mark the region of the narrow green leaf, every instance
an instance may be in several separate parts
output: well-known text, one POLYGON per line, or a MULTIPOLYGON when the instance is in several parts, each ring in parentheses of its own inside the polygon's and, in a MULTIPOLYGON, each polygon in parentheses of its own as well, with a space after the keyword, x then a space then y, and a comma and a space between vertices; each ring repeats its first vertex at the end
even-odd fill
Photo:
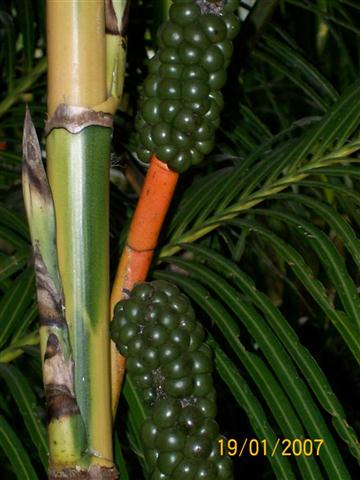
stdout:
POLYGON ((11 394, 19 409, 24 421, 25 425, 34 445, 38 451, 39 457, 45 469, 47 469, 48 463, 48 452, 46 430, 43 423, 36 412, 37 406, 37 400, 25 376, 15 367, 9 364, 0 364, 0 376, 4 379, 11 394))
POLYGON ((0 280, 6 279, 24 267, 28 260, 29 256, 29 247, 21 250, 10 256, 0 257, 0 280))
POLYGON ((357 360, 360 364, 360 346, 357 337, 356 329, 350 323, 344 313, 335 309, 334 306, 327 296, 325 288, 321 282, 315 278, 312 270, 303 260, 296 250, 268 230, 253 222, 242 220, 234 220, 230 223, 239 227, 243 227, 262 236, 268 240, 281 257, 292 269, 301 282, 334 325, 357 360))
POLYGON ((346 268, 344 261, 333 244, 323 232, 318 228, 313 226, 311 223, 304 220, 300 217, 276 210, 272 209, 253 209, 253 213, 261 214, 267 216, 274 216, 287 222, 295 226, 299 234, 304 235, 310 245, 318 255, 321 262, 338 293, 346 312, 354 326, 360 328, 360 300, 357 289, 346 268))
POLYGON ((15 433, 3 416, 0 415, 0 448, 2 448, 12 465, 16 475, 19 480, 38 480, 38 476, 37 476, 26 451, 15 433))
POLYGON ((11 335, 16 331, 17 327, 21 322, 24 314, 34 296, 34 290, 35 286, 34 279, 34 274, 31 268, 27 268, 13 283, 11 287, 5 294, 0 302, 0 347, 4 344, 11 335))
POLYGON ((260 309, 264 314, 269 325, 282 342, 294 360, 322 406, 333 416, 333 423, 342 439, 348 444, 350 450, 356 458, 360 461, 360 449, 358 440, 356 434, 347 421, 345 413, 343 408, 332 389, 325 375, 309 351, 300 342, 298 337, 279 309, 276 308, 268 297, 257 289, 253 281, 232 262, 229 260, 207 248, 195 245, 188 245, 187 250, 198 254, 204 259, 215 269, 229 279, 249 297, 256 307, 260 309))
MULTIPOLYGON (((226 355, 213 338, 207 340, 215 355, 215 363, 217 370, 221 377, 226 383, 240 407, 244 409, 254 430, 259 440, 265 439, 270 450, 272 452, 276 444, 276 436, 268 421, 264 410, 256 397, 251 390, 249 386, 239 373, 235 365, 226 355)), ((291 465, 286 457, 276 455, 274 456, 268 455, 267 458, 270 462, 274 472, 277 478, 290 480, 295 478, 291 465)))

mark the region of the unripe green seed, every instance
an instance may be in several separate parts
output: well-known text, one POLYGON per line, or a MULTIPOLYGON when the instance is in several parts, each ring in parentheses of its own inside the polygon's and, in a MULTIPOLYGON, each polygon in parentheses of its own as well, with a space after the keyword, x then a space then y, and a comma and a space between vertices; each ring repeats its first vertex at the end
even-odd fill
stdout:
POLYGON ((157 464, 157 459, 158 461, 159 454, 158 450, 154 449, 144 449, 144 454, 146 462, 149 467, 150 470, 155 468, 157 464))
POLYGON ((184 294, 180 293, 179 294, 175 296, 172 298, 171 307, 179 313, 184 314, 182 313, 186 313, 189 310, 191 310, 191 306, 189 300, 184 294))
POLYGON ((159 323, 165 327, 169 330, 173 330, 175 328, 179 325, 179 317, 177 313, 169 306, 164 308, 161 318, 159 319, 159 323))
POLYGON ((161 100, 160 107, 160 115, 163 121, 168 122, 172 122, 176 115, 180 110, 182 106, 181 102, 178 100, 161 100))
POLYGON ((184 450, 185 456, 189 458, 199 458, 203 459, 208 457, 212 449, 212 443, 209 439, 202 435, 194 434, 196 435, 189 435, 187 438, 184 450))
POLYGON ((179 47, 179 53, 180 61, 185 65, 194 65, 198 64, 201 59, 203 55, 203 51, 198 47, 194 45, 188 44, 184 44, 179 47))
POLYGON ((200 21, 191 24, 185 28, 184 35, 184 40, 190 44, 198 47, 202 49, 206 48, 210 45, 210 41, 205 33, 201 28, 200 21))
POLYGON ((186 441, 186 437, 184 432, 177 428, 170 427, 160 430, 155 440, 156 446, 161 452, 181 451, 184 447, 186 441))
POLYGON ((171 128, 169 124, 164 122, 161 122, 152 127, 151 134, 153 141, 155 145, 165 145, 170 143, 171 135, 171 128))
POLYGON ((154 449, 155 447, 155 440, 158 433, 158 429, 157 427, 152 420, 153 419, 146 419, 141 426, 140 431, 141 439, 146 449, 154 449))
POLYGON ((211 89, 216 90, 221 90, 221 88, 225 85, 227 78, 227 74, 224 68, 210 74, 209 77, 208 84, 211 89))
POLYGON ((167 378, 174 379, 182 378, 182 377, 190 375, 192 372, 192 363, 190 357, 183 354, 182 356, 168 363, 162 367, 162 371, 163 375, 167 378))
POLYGON ((179 81, 175 79, 170 78, 166 78, 162 80, 161 80, 159 84, 159 89, 160 95, 162 98, 169 99, 180 99, 181 97, 181 85, 179 81))
POLYGON ((168 63, 177 64, 181 63, 179 53, 177 49, 175 48, 165 48, 160 50, 159 57, 161 63, 168 63))
POLYGON ((173 342, 169 342, 164 345, 162 345, 159 349, 159 357, 162 364, 166 364, 166 362, 169 362, 177 358, 178 358, 181 353, 181 349, 179 345, 173 342))
MULTIPOLYGON (((159 113, 160 102, 158 98, 157 97, 153 97, 148 99, 144 102, 142 109, 143 115, 144 120, 150 125, 154 125, 160 121, 160 111, 159 113)), ((140 137, 141 135, 142 129, 140 132, 140 137)))
POLYGON ((174 471, 173 475, 173 479, 176 480, 194 480, 199 465, 199 461, 195 459, 189 459, 185 458, 176 468, 174 471))
POLYGON ((194 102, 202 101, 206 97, 207 97, 209 93, 209 89, 208 85, 201 80, 197 79, 192 79, 190 80, 186 80, 182 83, 182 87, 181 92, 184 99, 188 101, 196 101, 194 102))
POLYGON ((196 114, 201 116, 207 113, 211 105, 210 99, 209 98, 205 98, 201 100, 203 101, 197 102, 188 102, 190 101, 185 102, 185 106, 191 109, 196 114))
MULTIPOLYGON (((183 350, 181 351, 186 351, 188 348, 190 344, 190 334, 184 330, 178 327, 172 331, 171 330, 170 337, 171 341, 178 345, 183 350)), ((191 335, 193 336, 194 334, 193 332, 191 335)))
POLYGON ((157 348, 155 347, 150 346, 144 350, 141 355, 141 360, 144 364, 146 366, 153 370, 157 368, 158 367, 160 363, 157 348))
POLYGON ((183 459, 184 458, 184 454, 180 451, 175 451, 171 452, 160 452, 158 460, 158 467, 161 472, 168 476, 172 474, 175 469, 183 459))
POLYGON ((171 398, 165 399, 160 399, 156 404, 153 409, 152 416, 152 420, 157 427, 161 428, 165 428, 172 427, 176 422, 181 410, 181 405, 179 401, 171 398))
POLYGON ((236 37, 240 30, 240 24, 239 20, 237 16, 231 13, 224 15, 223 19, 225 23, 227 31, 227 39, 232 40, 236 37))
POLYGON ((164 382, 164 390, 167 394, 172 396, 176 398, 180 398, 188 396, 192 393, 193 389, 193 380, 191 376, 187 376, 189 377, 185 377, 174 379, 166 378, 164 382))
POLYGON ((207 15, 202 15, 199 21, 201 27, 208 38, 212 43, 218 43, 226 39, 227 33, 227 29, 222 17, 218 16, 214 14, 205 14, 207 15))
POLYGON ((183 39, 183 29, 177 23, 173 22, 166 22, 161 32, 161 37, 163 42, 166 47, 177 47, 182 43, 183 39))
POLYGON ((175 23, 182 26, 186 26, 197 20, 200 16, 200 8, 194 3, 188 3, 184 4, 174 4, 170 7, 169 14, 171 20, 175 23))
MULTIPOLYGON (((174 130, 172 134, 172 140, 174 145, 180 149, 189 149, 193 144, 193 139, 190 133, 185 133, 178 130, 174 130)), ((186 160, 185 156, 184 155, 184 160, 186 160)))
POLYGON ((154 74, 149 76, 145 79, 143 86, 144 90, 144 94, 148 97, 156 96, 158 92, 158 87, 159 83, 158 76, 154 74))
POLYGON ((175 118, 173 123, 174 127, 184 133, 192 131, 196 126, 196 125, 199 120, 199 118, 191 109, 187 108, 182 108, 178 113, 175 118))
POLYGON ((201 65, 210 73, 218 71, 220 69, 224 68, 224 57, 222 51, 215 45, 208 48, 204 53, 201 60, 201 65))
POLYGON ((205 68, 199 65, 189 65, 184 67, 182 74, 182 80, 187 81, 185 80, 197 79, 205 81, 207 81, 208 77, 208 74, 205 68))
POLYGON ((208 140, 213 137, 214 133, 214 128, 210 121, 204 119, 200 127, 195 131, 194 136, 197 141, 204 141, 208 140))
POLYGON ((164 344, 167 340, 169 336, 166 328, 161 325, 153 325, 155 326, 146 327, 144 331, 144 335, 153 346, 159 346, 164 344))
POLYGON ((182 409, 179 418, 179 425, 186 429, 187 432, 191 433, 195 433, 199 429, 202 424, 204 418, 202 414, 198 408, 190 405, 182 409))
POLYGON ((137 375, 133 376, 134 385, 141 389, 145 389, 150 388, 153 384, 153 380, 152 375, 151 373, 147 373, 142 375, 137 375))
POLYGON ((196 141, 194 146, 197 150, 205 155, 210 153, 213 149, 215 145, 215 141, 213 137, 212 137, 208 140, 200 141, 196 141))
POLYGON ((161 77, 166 78, 179 79, 181 76, 184 69, 184 67, 182 64, 174 63, 163 63, 160 65, 159 72, 161 77))
POLYGON ((170 145, 166 145, 156 146, 155 151, 156 154, 158 158, 164 162, 168 162, 173 159, 178 152, 178 150, 174 145, 168 144, 170 145))
POLYGON ((190 161, 190 157, 188 151, 179 151, 177 155, 171 160, 169 162, 169 167, 173 170, 179 173, 183 173, 184 172, 188 169, 191 164, 190 161))

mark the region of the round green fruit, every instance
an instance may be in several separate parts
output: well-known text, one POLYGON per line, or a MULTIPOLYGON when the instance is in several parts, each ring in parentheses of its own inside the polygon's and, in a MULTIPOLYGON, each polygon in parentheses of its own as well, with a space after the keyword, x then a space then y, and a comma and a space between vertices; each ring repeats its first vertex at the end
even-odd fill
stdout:
POLYGON ((184 44, 179 47, 179 54, 181 62, 185 65, 195 65, 199 63, 203 55, 203 50, 202 50, 198 47, 194 45, 188 44, 184 44))
POLYGON ((165 377, 171 379, 176 379, 184 377, 190 375, 192 372, 192 365, 191 358, 185 354, 183 354, 178 358, 172 361, 167 363, 166 365, 162 366, 162 372, 165 377))
POLYGON ((154 449, 155 447, 155 441, 158 431, 157 427, 156 426, 151 419, 149 419, 149 418, 145 420, 141 426, 140 431, 141 439, 145 448, 148 449, 154 449))
POLYGON ((182 80, 184 81, 194 79, 202 80, 206 82, 208 78, 208 74, 206 70, 202 66, 198 65, 191 65, 189 66, 185 66, 182 73, 182 80))
POLYGON ((209 46, 210 42, 205 32, 201 29, 201 25, 199 21, 191 24, 185 28, 184 35, 184 40, 190 44, 198 47, 203 50, 209 46))
POLYGON ((160 115, 163 121, 167 122, 171 122, 182 107, 182 103, 178 100, 169 100, 165 99, 167 100, 161 100, 160 107, 160 115))
MULTIPOLYGON (((171 128, 169 124, 165 122, 160 122, 152 127, 151 134, 151 136, 153 141, 157 146, 169 144, 170 143, 171 135, 171 128)), ((154 296, 157 295, 155 291, 154 296)))
POLYGON ((217 43, 221 42, 226 39, 227 33, 227 29, 225 23, 221 17, 217 15, 213 14, 205 14, 207 15, 202 15, 199 22, 203 31, 206 35, 209 40, 213 43, 217 43))
POLYGON ((160 430, 157 436, 155 441, 156 447, 160 452, 166 452, 179 451, 183 450, 186 440, 186 435, 181 429, 169 427, 164 429, 160 430))
POLYGON ((220 69, 224 68, 224 57, 222 51, 216 46, 214 45, 205 50, 201 60, 201 64, 208 72, 212 73, 217 71, 220 69))
POLYGON ((192 131, 195 127, 198 120, 197 116, 191 109, 187 108, 182 108, 178 113, 174 119, 174 120, 173 124, 175 128, 184 133, 192 131))
POLYGON ((173 342, 168 342, 164 345, 162 345, 159 349, 159 355, 160 361, 164 364, 173 360, 177 358, 181 355, 181 348, 177 343, 173 342))
POLYGON ((145 79, 144 84, 144 92, 147 97, 152 97, 157 95, 158 91, 158 87, 159 83, 158 76, 154 74, 152 74, 145 79))
POLYGON ((164 78, 178 79, 181 77, 184 67, 182 64, 172 63, 163 63, 160 65, 159 72, 161 77, 164 78))
POLYGON ((179 151, 179 152, 168 164, 169 168, 179 173, 182 173, 186 171, 190 166, 191 165, 190 160, 189 154, 187 150, 183 151, 179 151))
POLYGON ((142 301, 146 301, 152 296, 153 292, 153 287, 148 283, 142 282, 144 283, 136 283, 131 292, 131 297, 134 298, 138 299, 142 301))
POLYGON ((156 146, 155 151, 157 156, 161 161, 166 162, 167 162, 173 159, 178 152, 178 149, 174 146, 170 144, 166 145, 161 145, 156 146))
POLYGON ((174 48, 163 48, 165 49, 161 49, 159 54, 160 64, 164 63, 168 63, 177 64, 181 63, 179 54, 178 49, 174 48))
POLYGON ((159 93, 162 98, 169 99, 180 99, 181 97, 181 86, 180 82, 176 79, 170 78, 165 78, 160 81, 159 86, 159 93))
POLYGON ((203 459, 208 457, 211 452, 212 448, 212 444, 211 440, 206 437, 202 435, 194 434, 196 435, 189 435, 187 438, 184 450, 185 456, 189 458, 194 458, 203 459))
POLYGON ((166 22, 161 32, 161 37, 163 42, 166 47, 176 47, 180 45, 183 41, 183 30, 180 25, 174 22, 166 22))
POLYGON ((157 464, 160 471, 168 476, 172 474, 175 469, 183 459, 185 457, 181 451, 174 451, 172 452, 160 452, 157 464))
POLYGON ((179 425, 183 427, 188 433, 194 433, 201 427, 204 418, 201 412, 197 407, 191 405, 187 405, 189 406, 184 407, 181 412, 179 416, 179 425))
POLYGON ((167 340, 169 336, 168 333, 167 329, 161 325, 153 325, 155 326, 150 326, 145 328, 144 333, 145 337, 146 337, 150 344, 157 347, 163 345, 167 340))
POLYGON ((201 12, 199 7, 194 3, 185 3, 183 4, 174 4, 170 7, 169 14, 171 20, 175 23, 181 26, 186 26, 197 20, 200 16, 201 12))
POLYGON ((170 427, 174 425, 181 411, 181 405, 179 401, 170 397, 165 399, 160 399, 155 405, 153 409, 152 416, 152 420, 157 427, 162 428, 166 428, 170 427))
MULTIPOLYGON (((147 124, 152 125, 157 124, 160 120, 160 111, 159 109, 160 105, 160 101, 157 97, 153 97, 148 99, 144 102, 142 109, 142 113, 143 117, 147 124)), ((140 132, 140 136, 143 130, 143 128, 140 132)))
POLYGON ((181 92, 184 100, 194 102, 201 102, 204 98, 208 96, 209 92, 209 86, 203 81, 199 79, 192 79, 190 80, 185 80, 182 85, 181 92))
POLYGON ((229 40, 233 40, 238 34, 240 30, 240 24, 239 20, 237 16, 231 13, 230 13, 223 16, 227 31, 227 37, 229 40))
POLYGON ((195 477, 199 464, 198 460, 192 459, 184 459, 176 468, 174 471, 173 476, 173 480, 193 480, 195 477))
MULTIPOLYGON (((188 133, 182 132, 178 130, 174 130, 172 134, 172 140, 174 145, 180 149, 189 149, 193 144, 193 139, 190 133, 188 133)), ((183 161, 187 160, 186 159, 184 155, 184 159, 180 159, 183 161)))
POLYGON ((136 150, 136 153, 139 159, 143 162, 147 163, 150 161, 152 153, 151 151, 147 149, 142 146, 138 146, 136 150))
POLYGON ((185 397, 191 395, 193 388, 193 380, 191 376, 174 379, 166 378, 164 382, 164 390, 167 394, 172 396, 176 398, 180 398, 185 397))

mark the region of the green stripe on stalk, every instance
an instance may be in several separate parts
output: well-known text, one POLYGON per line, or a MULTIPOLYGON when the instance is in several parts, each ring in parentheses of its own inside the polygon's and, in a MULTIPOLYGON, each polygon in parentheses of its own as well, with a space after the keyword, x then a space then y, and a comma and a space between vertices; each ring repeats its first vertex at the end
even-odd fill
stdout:
MULTIPOLYGON (((57 242, 60 270, 64 292, 66 321, 68 323, 75 365, 75 391, 82 418, 84 419, 88 440, 88 452, 93 455, 92 462, 105 466, 112 466, 110 380, 110 358, 109 353, 110 341, 108 328, 109 306, 109 248, 108 244, 109 220, 109 155, 111 128, 97 125, 86 127, 77 133, 71 133, 63 128, 53 128, 47 138, 48 173, 56 210, 57 242)), ((85 111, 80 118, 72 107, 68 107, 67 117, 69 121, 67 128, 81 128, 81 123, 87 125, 87 114, 94 117, 91 121, 97 122, 94 112, 85 111)), ((110 120, 99 114, 99 122, 103 121, 111 126, 110 120)), ((56 125, 61 126, 61 118, 57 118, 56 125)))

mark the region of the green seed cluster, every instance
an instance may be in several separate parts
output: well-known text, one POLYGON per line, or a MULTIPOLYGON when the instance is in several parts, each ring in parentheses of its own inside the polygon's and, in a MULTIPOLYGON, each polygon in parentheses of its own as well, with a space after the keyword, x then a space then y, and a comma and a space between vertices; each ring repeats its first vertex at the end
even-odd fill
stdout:
POLYGON ((204 331, 200 323, 196 321, 194 312, 187 297, 181 293, 176 286, 162 281, 138 284, 133 288, 130 298, 117 303, 111 325, 111 335, 119 350, 127 359, 127 370, 141 394, 142 399, 149 409, 149 416, 143 424, 141 430, 141 436, 146 460, 151 472, 149 480, 192 480, 196 479, 219 480, 233 480, 232 465, 228 457, 220 457, 218 452, 219 428, 214 418, 216 414, 216 402, 212 379, 212 361, 210 348, 204 342, 204 331))
POLYGON ((232 40, 238 34, 239 20, 232 12, 239 4, 238 0, 212 2, 204 0, 174 0, 169 12, 170 19, 161 26, 158 32, 159 49, 150 62, 149 74, 144 83, 136 125, 139 137, 138 158, 147 163, 154 153, 174 171, 183 172, 193 165, 199 164, 205 155, 213 149, 215 140, 215 130, 219 125, 221 111, 223 107, 223 97, 220 91, 226 81, 226 69, 229 65, 233 50, 232 40))

